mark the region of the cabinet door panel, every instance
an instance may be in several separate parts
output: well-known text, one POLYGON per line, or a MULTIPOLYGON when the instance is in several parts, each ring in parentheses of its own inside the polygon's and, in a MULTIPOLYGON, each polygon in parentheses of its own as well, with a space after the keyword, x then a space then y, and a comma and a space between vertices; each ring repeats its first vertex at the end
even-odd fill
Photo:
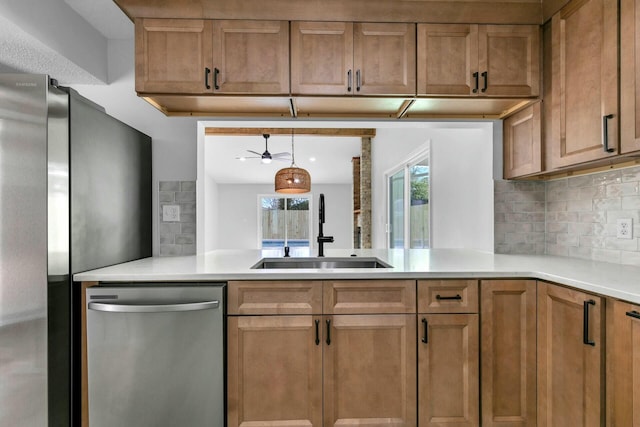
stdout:
POLYGON ((540 90, 539 86, 540 60, 540 30, 538 26, 516 25, 480 25, 478 32, 478 70, 480 74, 480 94, 490 96, 538 96, 540 90))
POLYGON ((377 94, 388 95, 416 95, 416 78, 415 74, 416 58, 416 32, 415 24, 375 23, 355 23, 354 28, 354 55, 355 83, 355 94, 373 95, 377 94))
POLYGON ((353 88, 355 76, 353 70, 353 24, 344 22, 291 22, 291 93, 297 94, 339 95, 350 94, 349 87, 353 88), (349 83, 348 74, 351 70, 351 87, 349 83))
POLYGON ((589 294, 538 281, 538 420, 541 425, 554 426, 576 425, 581 426, 600 426, 602 421, 603 391, 603 371, 602 367, 604 346, 603 309, 604 300, 589 294), (594 305, 588 304, 589 318, 589 329, 585 336, 595 344, 589 345, 583 342, 584 335, 583 324, 585 309, 584 302, 595 301, 594 305))
POLYGON ((621 12, 620 17, 621 33, 620 48, 620 85, 622 89, 620 94, 621 112, 620 122, 621 126, 621 152, 626 153, 640 150, 640 2, 636 0, 621 0, 620 4, 621 12))
POLYGON ((478 26, 465 24, 418 24, 418 40, 417 44, 418 58, 418 86, 417 90, 419 95, 471 95, 476 87, 473 73, 477 71, 478 52, 477 48, 478 40, 478 26))
POLYGON ((323 314, 368 314, 391 313, 416 313, 416 284, 415 280, 347 280, 343 281, 324 281, 323 314))
POLYGON ((504 120, 503 125, 504 157, 504 178, 508 179, 537 173, 542 171, 541 120, 541 103, 537 103, 511 116, 504 120))
POLYGON ((253 315, 260 314, 264 315, 277 314, 320 314, 322 310, 322 281, 231 281, 228 285, 228 299, 227 310, 230 315, 253 315))
MULTIPOLYGON (((237 317, 229 316, 228 321, 228 427, 237 427, 243 425, 268 425, 272 427, 320 426, 322 422, 322 345, 316 344, 315 321, 320 321, 320 317, 304 316, 273 316, 237 317)), ((322 329, 319 327, 319 336, 321 344, 322 329)))
POLYGON ((214 67, 219 69, 218 82, 220 89, 214 90, 219 93, 256 94, 289 94, 289 34, 288 21, 214 21, 214 34, 213 59, 214 67))
POLYGON ((478 314, 431 314, 417 316, 421 322, 421 340, 418 344, 418 418, 420 427, 459 426, 479 426, 479 361, 478 314), (426 344, 423 340, 427 337, 426 344))
POLYGON ((478 280, 465 280, 456 279, 452 280, 418 280, 418 313, 476 313, 478 310, 478 280))
POLYGON ((140 93, 174 93, 197 94, 211 92, 205 85, 205 68, 212 68, 211 50, 212 42, 212 28, 211 21, 199 20, 164 19, 145 19, 137 18, 135 22, 136 64, 136 91, 140 93))
POLYGON ((481 370, 482 384, 482 425, 513 427, 536 427, 536 282, 532 280, 482 280, 481 285, 481 321, 482 362, 481 370))
POLYGON ((416 423, 416 349, 415 345, 416 329, 415 315, 340 315, 325 318, 330 321, 330 345, 325 342, 324 365, 324 427, 335 427, 347 425, 355 425, 371 427, 414 427, 416 423))
POLYGON ((555 168, 608 157, 618 153, 618 110, 617 69, 618 63, 617 48, 617 5, 615 0, 574 0, 552 18, 552 60, 553 126, 551 143, 551 168, 555 168), (607 122, 609 147, 614 150, 610 153, 603 150, 604 130, 603 119, 604 115, 613 115, 607 122))

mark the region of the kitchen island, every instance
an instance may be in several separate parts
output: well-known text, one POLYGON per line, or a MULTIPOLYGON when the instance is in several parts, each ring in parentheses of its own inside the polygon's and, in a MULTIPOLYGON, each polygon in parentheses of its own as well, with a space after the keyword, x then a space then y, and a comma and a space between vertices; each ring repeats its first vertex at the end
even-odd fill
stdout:
POLYGON ((84 288, 117 285, 144 286, 203 285, 226 282, 226 427, 252 426, 335 426, 352 423, 374 427, 428 427, 450 423, 467 426, 520 425, 624 425, 640 404, 633 391, 640 390, 639 349, 634 343, 640 342, 640 267, 628 266, 553 256, 503 255, 471 250, 444 249, 426 250, 333 250, 327 250, 327 258, 354 259, 376 258, 389 268, 343 268, 251 269, 265 258, 282 258, 276 250, 222 250, 189 257, 149 258, 74 275, 84 288))

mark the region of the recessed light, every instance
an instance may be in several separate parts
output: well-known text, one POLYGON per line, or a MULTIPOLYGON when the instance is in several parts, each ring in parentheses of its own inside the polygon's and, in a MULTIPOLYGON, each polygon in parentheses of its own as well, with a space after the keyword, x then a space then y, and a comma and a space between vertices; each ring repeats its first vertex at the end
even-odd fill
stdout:
POLYGON ((316 160, 316 158, 314 157, 310 157, 309 160, 311 162, 315 162, 316 160))
POLYGON ((244 157, 237 157, 238 160, 242 162, 246 161, 246 158, 244 157))

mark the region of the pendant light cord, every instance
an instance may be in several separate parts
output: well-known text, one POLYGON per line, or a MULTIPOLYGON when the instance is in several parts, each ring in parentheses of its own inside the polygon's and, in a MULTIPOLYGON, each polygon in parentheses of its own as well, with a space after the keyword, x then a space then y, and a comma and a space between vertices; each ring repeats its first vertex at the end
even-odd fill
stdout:
POLYGON ((295 164, 295 160, 294 141, 294 131, 292 127, 291 139, 292 149, 292 162, 291 167, 297 167, 295 164))

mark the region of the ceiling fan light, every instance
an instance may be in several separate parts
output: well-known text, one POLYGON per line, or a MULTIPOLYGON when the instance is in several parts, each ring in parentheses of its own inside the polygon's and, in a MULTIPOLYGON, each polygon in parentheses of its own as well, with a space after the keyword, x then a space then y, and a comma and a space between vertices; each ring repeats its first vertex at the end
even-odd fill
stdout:
POLYGON ((272 161, 272 159, 270 158, 262 158, 261 161, 263 164, 270 164, 272 161))
POLYGON ((310 191, 311 183, 311 179, 309 174, 305 169, 297 167, 287 167, 289 168, 284 168, 278 171, 275 176, 275 192, 280 193, 293 194, 306 193, 310 191))

